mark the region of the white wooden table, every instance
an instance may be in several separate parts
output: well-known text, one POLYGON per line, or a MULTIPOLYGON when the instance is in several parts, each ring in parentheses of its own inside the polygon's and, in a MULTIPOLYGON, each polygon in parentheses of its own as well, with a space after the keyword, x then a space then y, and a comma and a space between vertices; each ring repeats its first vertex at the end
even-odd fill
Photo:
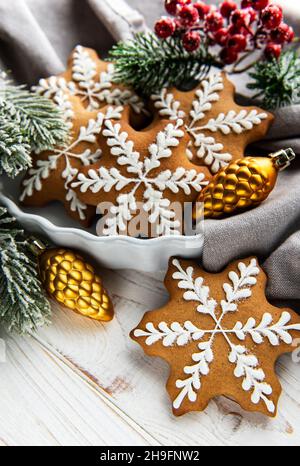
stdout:
POLYGON ((131 271, 103 271, 107 288, 111 291, 116 309, 116 318, 112 323, 103 325, 59 308, 54 308, 53 325, 40 331, 33 337, 6 337, 7 347, 7 362, 0 365, 0 445, 92 445, 96 446, 115 445, 190 446, 215 445, 300 445, 300 366, 294 363, 290 356, 285 356, 278 362, 278 371, 284 390, 280 403, 278 418, 274 420, 243 412, 236 404, 223 398, 214 400, 205 412, 189 414, 181 418, 173 418, 165 387, 168 371, 167 365, 159 359, 145 357, 140 347, 129 339, 128 334, 140 320, 145 311, 163 305, 168 298, 163 286, 161 276, 151 276, 131 271))

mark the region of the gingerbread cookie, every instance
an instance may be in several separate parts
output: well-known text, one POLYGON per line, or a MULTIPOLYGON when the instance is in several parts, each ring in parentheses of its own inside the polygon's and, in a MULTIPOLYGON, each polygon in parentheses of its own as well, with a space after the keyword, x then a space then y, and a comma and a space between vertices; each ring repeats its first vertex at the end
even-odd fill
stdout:
POLYGON ((20 200, 25 206, 44 206, 53 201, 62 201, 70 216, 79 221, 85 226, 89 226, 96 213, 95 208, 88 205, 80 200, 71 185, 80 170, 95 163, 101 157, 102 152, 97 140, 98 135, 101 131, 105 119, 121 118, 123 107, 107 107, 103 113, 96 111, 91 112, 83 108, 78 102, 77 97, 69 96, 70 102, 74 111, 72 118, 72 127, 68 144, 63 147, 59 147, 51 151, 43 152, 34 156, 33 161, 33 166, 28 171, 22 185, 22 192, 20 200))
POLYGON ((135 131, 124 116, 119 123, 112 119, 105 119, 103 130, 98 141, 104 153, 98 163, 91 167, 84 167, 71 185, 81 200, 89 205, 98 206, 105 203, 111 204, 110 212, 112 218, 108 218, 101 233, 106 235, 125 234, 133 236, 153 237, 163 235, 179 234, 183 233, 183 221, 181 213, 177 214, 172 207, 173 202, 182 207, 187 203, 192 203, 197 197, 202 188, 207 185, 210 178, 209 172, 206 168, 193 166, 185 156, 184 148, 187 142, 187 137, 182 129, 183 121, 179 119, 172 123, 163 120, 155 123, 143 131, 135 131), (130 230, 136 220, 139 224, 142 233, 138 234, 130 230))
POLYGON ((71 217, 81 222, 83 226, 89 226, 96 213, 95 208, 81 201, 71 187, 71 183, 82 166, 87 166, 97 161, 100 157, 102 152, 97 142, 97 137, 108 110, 108 117, 114 116, 119 119, 126 105, 131 108, 130 119, 138 126, 142 124, 148 114, 143 101, 132 90, 113 84, 113 65, 100 60, 96 52, 78 45, 70 57, 67 71, 61 75, 39 80, 39 84, 32 89, 38 93, 52 99, 62 112, 70 130, 70 139, 68 144, 51 152, 46 152, 39 154, 33 154, 33 167, 29 170, 23 183, 22 192, 20 200, 24 205, 33 206, 46 206, 49 202, 57 200, 62 201, 71 217), (101 108, 103 113, 97 115, 101 108), (115 112, 112 107, 116 108, 115 112))
POLYGON ((71 54, 66 72, 58 76, 53 76, 47 79, 41 79, 38 85, 33 88, 34 91, 49 98, 53 99, 60 108, 71 118, 75 111, 73 108, 73 102, 70 96, 77 96, 83 107, 90 111, 98 110, 108 105, 119 106, 124 106, 128 105, 132 108, 134 121, 138 122, 140 119, 138 115, 147 114, 144 102, 135 92, 118 84, 113 83, 114 64, 100 60, 97 54, 94 50, 82 47, 79 44, 71 54))
POLYGON ((184 120, 185 129, 190 138, 186 149, 188 157, 196 164, 208 166, 213 174, 217 173, 220 169, 232 161, 244 156, 245 148, 251 143, 261 139, 265 136, 273 120, 273 115, 256 107, 241 107, 234 102, 235 88, 224 72, 211 72, 207 78, 202 80, 197 88, 188 92, 183 92, 176 89, 163 89, 160 93, 151 97, 158 114, 158 117, 175 121, 179 118, 184 120))
POLYGON ((231 263, 226 270, 218 274, 209 274, 191 261, 172 259, 170 264, 165 283, 170 295, 170 302, 163 308, 146 313, 138 327, 131 332, 131 337, 140 344, 148 355, 161 357, 168 362, 171 368, 171 374, 167 384, 167 389, 172 401, 174 414, 179 416, 191 411, 201 411, 206 408, 211 399, 222 395, 236 401, 244 410, 260 412, 273 418, 276 414, 278 401, 281 393, 281 387, 274 370, 275 362, 281 354, 294 351, 293 339, 300 336, 300 317, 290 309, 282 309, 272 306, 265 297, 267 278, 263 271, 258 265, 256 257, 231 263))

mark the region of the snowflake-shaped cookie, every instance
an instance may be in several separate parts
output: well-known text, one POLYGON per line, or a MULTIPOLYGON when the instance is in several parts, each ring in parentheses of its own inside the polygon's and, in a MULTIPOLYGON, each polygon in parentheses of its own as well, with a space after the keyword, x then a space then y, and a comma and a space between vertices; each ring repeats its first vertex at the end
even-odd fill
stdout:
POLYGON ((166 386, 172 400, 174 415, 181 415, 191 411, 203 411, 211 399, 223 395, 236 401, 246 410, 261 412, 270 416, 276 416, 277 405, 281 392, 281 387, 274 370, 275 362, 281 354, 294 351, 293 339, 300 336, 300 317, 290 309, 279 309, 268 303, 265 297, 266 276, 254 257, 231 264, 223 273, 212 275, 207 273, 190 261, 172 259, 166 279, 166 284, 171 296, 170 302, 163 308, 147 313, 141 322, 131 335, 134 340, 140 343, 147 354, 161 357, 167 361, 171 368, 171 375, 166 386))
POLYGON ((68 62, 67 71, 59 76, 53 76, 47 79, 41 79, 38 85, 33 88, 34 91, 49 98, 53 99, 66 116, 67 121, 72 125, 72 119, 74 115, 73 101, 69 96, 74 96, 78 97, 83 107, 90 111, 98 110, 108 105, 115 106, 124 106, 129 105, 135 114, 139 115, 146 112, 144 102, 131 90, 113 83, 113 76, 114 68, 113 64, 102 61, 94 50, 82 47, 79 44, 72 53, 68 62))
POLYGON ((209 166, 212 173, 216 173, 230 162, 244 156, 245 148, 251 143, 261 139, 265 136, 273 120, 273 115, 256 107, 242 107, 237 105, 234 100, 235 88, 223 72, 213 72, 198 85, 197 89, 187 92, 183 92, 176 89, 163 89, 160 93, 151 97, 159 117, 175 121, 179 118, 184 119, 185 129, 190 137, 187 147, 187 156, 196 164, 203 164, 209 166))
POLYGON ((124 119, 119 123, 115 121, 106 119, 100 141, 103 152, 102 158, 95 166, 82 169, 72 186, 76 191, 80 199, 90 205, 98 206, 102 203, 111 202, 110 215, 101 234, 110 235, 123 234, 136 235, 128 231, 129 223, 142 213, 141 236, 150 237, 164 235, 182 234, 182 217, 178 216, 172 207, 172 203, 176 202, 182 204, 194 201, 202 188, 208 184, 209 171, 202 167, 196 167, 189 162, 184 153, 184 149, 186 142, 186 136, 182 130, 183 121, 179 119, 173 123, 162 121, 142 132, 135 131, 124 119))
POLYGON ((79 107, 76 98, 70 97, 75 110, 73 118, 73 122, 69 142, 63 147, 58 147, 50 152, 43 152, 34 156, 34 160, 33 167, 29 169, 25 178, 22 184, 22 193, 20 199, 24 205, 33 206, 43 206, 52 201, 60 201, 64 203, 66 209, 73 218, 80 221, 83 225, 88 226, 95 215, 95 208, 87 205, 79 199, 71 185, 81 168, 94 164, 101 156, 102 152, 98 143, 97 138, 101 131, 105 120, 113 118, 117 119, 121 118, 123 107, 107 107, 101 112, 90 112, 79 107))

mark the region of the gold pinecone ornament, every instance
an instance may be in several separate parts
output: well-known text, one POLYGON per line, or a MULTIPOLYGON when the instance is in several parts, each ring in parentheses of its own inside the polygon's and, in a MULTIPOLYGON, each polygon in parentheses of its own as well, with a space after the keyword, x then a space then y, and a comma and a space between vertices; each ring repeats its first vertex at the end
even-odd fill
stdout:
POLYGON ((258 205, 266 199, 275 187, 279 171, 287 168, 296 156, 292 149, 287 149, 278 152, 267 157, 246 157, 231 163, 219 171, 208 186, 203 190, 198 199, 193 214, 195 220, 200 219, 204 214, 204 218, 218 218, 224 215, 230 215, 240 210, 244 210, 258 205), (201 207, 198 203, 202 203, 201 207))
POLYGON ((49 249, 41 252, 39 256, 39 263, 40 275, 42 283, 49 296, 65 307, 74 311, 82 315, 98 321, 109 321, 113 319, 114 315, 114 310, 111 300, 103 286, 101 278, 96 274, 94 268, 90 265, 79 255, 73 251, 65 249, 49 249))

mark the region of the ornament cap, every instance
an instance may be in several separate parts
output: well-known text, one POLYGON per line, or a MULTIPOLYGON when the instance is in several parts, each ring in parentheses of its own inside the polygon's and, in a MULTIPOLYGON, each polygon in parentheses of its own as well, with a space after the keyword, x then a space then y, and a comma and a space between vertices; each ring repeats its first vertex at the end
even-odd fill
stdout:
POLYGON ((29 236, 29 241, 30 247, 33 253, 38 256, 39 255, 46 250, 46 244, 41 240, 32 236, 30 238, 29 236))
POLYGON ((289 149, 283 149, 275 153, 271 154, 270 155, 270 156, 273 160, 275 167, 280 171, 284 170, 285 169, 290 166, 291 162, 296 158, 296 155, 292 148, 287 148, 289 149))

